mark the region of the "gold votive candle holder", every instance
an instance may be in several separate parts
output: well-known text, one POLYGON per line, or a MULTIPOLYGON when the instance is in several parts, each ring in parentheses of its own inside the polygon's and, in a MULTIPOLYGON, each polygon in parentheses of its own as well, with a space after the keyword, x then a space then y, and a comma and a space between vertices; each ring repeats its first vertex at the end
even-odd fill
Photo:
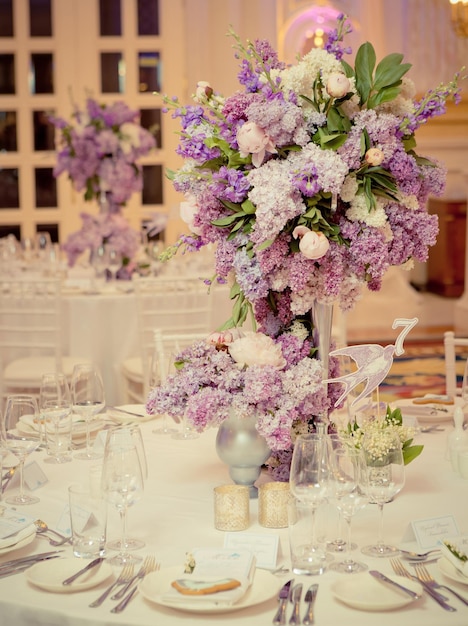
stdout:
POLYGON ((250 500, 249 495, 249 487, 241 485, 223 485, 214 488, 214 523, 216 529, 224 531, 236 531, 245 530, 249 525, 249 504, 250 500))
POLYGON ((258 491, 258 521, 261 526, 269 528, 284 528, 288 526, 288 510, 287 506, 291 496, 289 483, 283 482, 268 482, 259 486, 258 491))

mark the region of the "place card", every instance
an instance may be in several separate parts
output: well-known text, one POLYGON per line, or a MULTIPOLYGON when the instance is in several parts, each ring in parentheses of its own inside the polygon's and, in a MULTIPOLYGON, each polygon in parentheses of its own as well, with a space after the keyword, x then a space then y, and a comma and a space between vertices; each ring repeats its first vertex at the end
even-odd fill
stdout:
POLYGON ((279 536, 275 534, 235 533, 230 533, 225 533, 224 546, 226 548, 242 550, 248 550, 255 555, 257 567, 267 569, 273 569, 276 567, 279 544, 279 536))
POLYGON ((230 548, 219 549, 205 548, 194 548, 193 555, 195 562, 195 572, 198 577, 203 577, 222 578, 227 576, 241 580, 250 581, 254 570, 256 562, 255 557, 252 551, 246 549, 230 548))
MULTIPOLYGON (((48 482, 48 478, 36 461, 34 461, 24 466, 23 471, 23 477, 24 483, 29 490, 33 491, 41 487, 48 482)), ((20 478, 19 471, 17 471, 11 479, 9 488, 17 487, 19 486, 20 478)))
POLYGON ((4 539, 16 534, 34 523, 34 518, 25 515, 12 508, 1 506, 2 510, 0 516, 0 539, 4 539))
POLYGON ((420 549, 429 549, 438 547, 444 538, 452 536, 458 536, 459 532, 457 524, 453 515, 444 516, 417 520, 411 522, 402 541, 408 542, 416 540, 420 549))

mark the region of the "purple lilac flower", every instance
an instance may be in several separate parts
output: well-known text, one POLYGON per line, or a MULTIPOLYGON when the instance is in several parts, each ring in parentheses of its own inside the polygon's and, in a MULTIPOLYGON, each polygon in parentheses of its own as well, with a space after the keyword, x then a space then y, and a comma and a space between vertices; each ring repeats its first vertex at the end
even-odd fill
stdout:
POLYGON ((221 199, 227 200, 236 203, 242 202, 245 198, 250 187, 250 183, 244 173, 240 170, 236 170, 222 166, 218 172, 213 173, 213 184, 211 188, 213 195, 221 199))

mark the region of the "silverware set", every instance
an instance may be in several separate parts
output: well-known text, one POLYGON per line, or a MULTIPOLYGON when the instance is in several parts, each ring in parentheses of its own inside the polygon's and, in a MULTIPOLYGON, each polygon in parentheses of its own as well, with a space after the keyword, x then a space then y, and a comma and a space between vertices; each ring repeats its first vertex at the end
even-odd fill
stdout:
MULTIPOLYGON (((272 623, 276 626, 282 626, 286 624, 286 615, 288 603, 293 605, 292 613, 288 622, 290 626, 298 626, 301 622, 300 611, 303 586, 301 582, 294 585, 294 578, 282 586, 278 594, 278 598, 279 606, 272 623)), ((306 604, 306 610, 301 623, 307 626, 311 625, 314 620, 313 610, 314 604, 318 590, 318 584, 313 584, 307 590, 305 594, 304 600, 306 604)))
POLYGON ((36 563, 45 560, 54 559, 60 557, 63 550, 58 551, 47 552, 34 555, 27 557, 20 558, 4 562, 0 566, 0 578, 7 577, 24 571, 36 563))

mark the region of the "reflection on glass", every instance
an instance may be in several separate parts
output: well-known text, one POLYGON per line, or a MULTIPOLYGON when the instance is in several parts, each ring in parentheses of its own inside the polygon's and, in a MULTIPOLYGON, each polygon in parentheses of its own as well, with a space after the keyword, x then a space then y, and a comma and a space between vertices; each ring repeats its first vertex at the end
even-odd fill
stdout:
POLYGON ((120 0, 99 0, 99 28, 100 36, 119 36, 122 34, 121 23, 121 4, 120 0))
POLYGON ((29 0, 30 32, 30 37, 48 37, 52 36, 51 0, 29 0))
POLYGON ((35 191, 36 201, 35 205, 37 208, 56 207, 57 205, 57 197, 56 180, 53 174, 53 168, 35 168, 35 191))
POLYGON ((138 67, 139 89, 140 92, 152 92, 161 90, 161 61, 159 52, 140 52, 138 55, 138 67))
POLYGON ((163 204, 163 169, 161 165, 146 165, 142 167, 143 173, 143 180, 142 203, 143 205, 156 204, 163 204))
POLYGON ((161 120, 161 113, 160 109, 140 109, 140 122, 142 127, 146 129, 153 134, 156 140, 156 144, 157 148, 161 149, 163 147, 162 143, 161 120))
POLYGON ((12 152, 17 151, 17 119, 15 111, 0 111, 0 152, 12 152))
POLYGON ((13 11, 12 4, 13 0, 0 0, 0 37, 13 37, 14 33, 13 28, 13 11))
POLYGON ((159 35, 159 5, 158 0, 137 0, 138 24, 138 36, 151 35, 159 35))
POLYGON ((101 93, 123 93, 125 89, 125 64, 122 58, 122 54, 117 52, 118 53, 101 53, 101 93))
POLYGON ((53 66, 53 57, 52 53, 31 53, 30 78, 30 93, 35 94, 54 93, 53 66))
POLYGON ((53 111, 39 110, 32 111, 33 119, 34 143, 34 151, 49 151, 55 149, 54 128, 52 124, 48 121, 48 117, 53 111))
POLYGON ((1 191, 0 196, 0 209, 12 209, 19 208, 19 172, 17 168, 4 168, 0 170, 0 187, 1 191))
POLYGON ((0 54, 0 94, 13 94, 16 92, 15 87, 15 58, 13 54, 0 54))

